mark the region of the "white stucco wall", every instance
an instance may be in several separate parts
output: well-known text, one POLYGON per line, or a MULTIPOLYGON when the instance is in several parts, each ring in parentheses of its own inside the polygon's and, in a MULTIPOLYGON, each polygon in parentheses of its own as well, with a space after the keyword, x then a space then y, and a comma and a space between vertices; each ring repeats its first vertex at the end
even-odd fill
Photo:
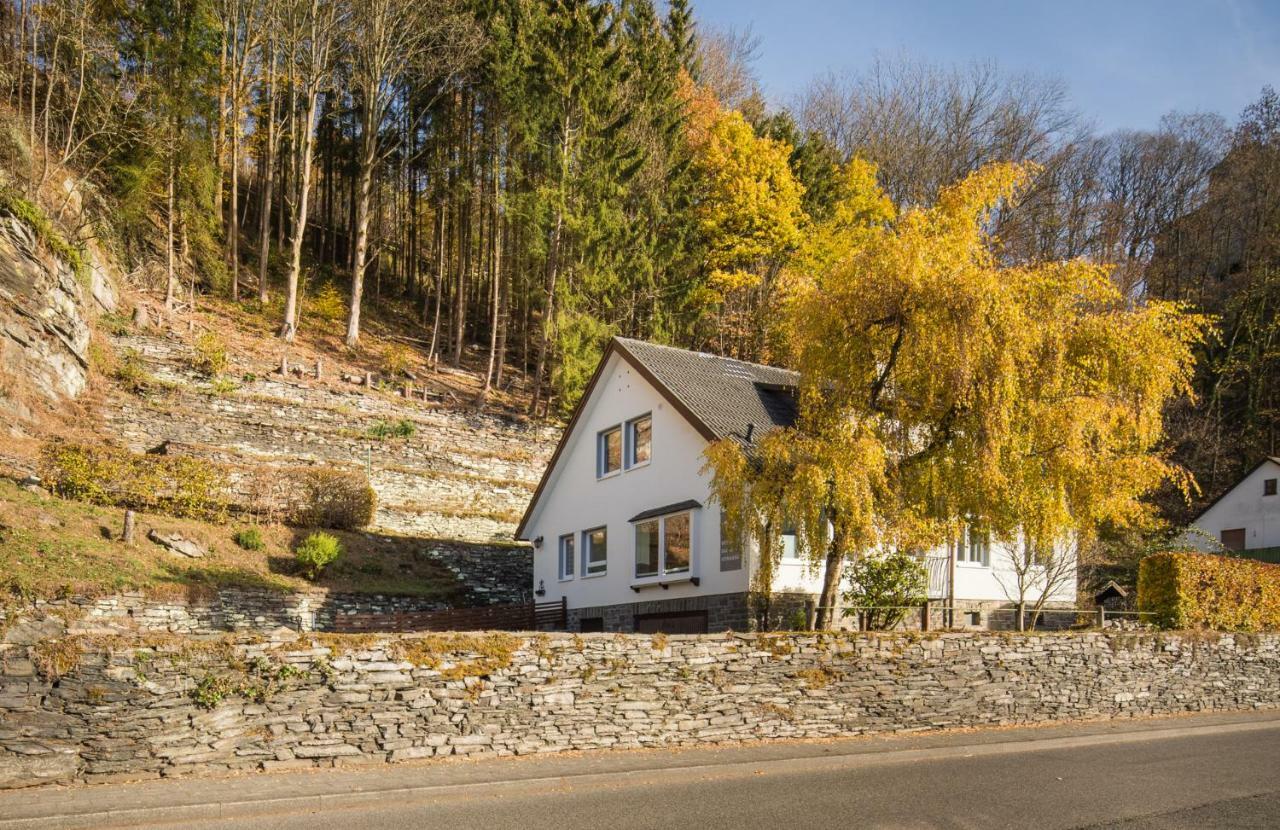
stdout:
POLYGON ((587 402, 529 521, 524 535, 529 539, 543 538, 542 546, 534 551, 534 587, 541 583, 547 591, 538 601, 552 601, 564 596, 570 609, 653 600, 746 591, 747 568, 721 573, 719 555, 719 506, 708 502, 709 478, 701 474, 705 439, 626 360, 614 352, 587 402), (634 529, 629 519, 640 512, 691 499, 704 505, 693 513, 690 575, 700 578, 699 587, 683 581, 633 592, 632 585, 647 580, 636 580, 634 569, 635 546, 634 529), (596 478, 596 436, 600 431, 649 412, 652 416, 651 463, 601 479, 596 478), (600 526, 608 527, 608 565, 606 575, 585 577, 581 573, 581 550, 574 578, 560 581, 558 570, 558 538, 565 533, 579 533, 600 526))
POLYGON ((1222 530, 1245 528, 1245 549, 1254 549, 1280 546, 1280 495, 1264 496, 1264 480, 1269 479, 1280 479, 1280 465, 1269 459, 1265 461, 1201 515, 1182 538, 1182 543, 1194 549, 1208 551, 1218 550, 1222 530))

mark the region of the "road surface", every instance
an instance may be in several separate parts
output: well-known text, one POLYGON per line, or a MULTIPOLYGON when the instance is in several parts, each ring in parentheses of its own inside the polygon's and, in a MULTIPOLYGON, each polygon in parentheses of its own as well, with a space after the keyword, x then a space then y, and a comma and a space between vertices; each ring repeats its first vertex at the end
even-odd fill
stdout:
POLYGON ((1262 712, 1028 729, 1003 729, 905 737, 769 744, 721 749, 620 752, 250 776, 0 793, 0 830, 22 827, 127 827, 215 829, 350 830, 601 828, 735 828, 1038 828, 1280 828, 1280 713, 1262 712))

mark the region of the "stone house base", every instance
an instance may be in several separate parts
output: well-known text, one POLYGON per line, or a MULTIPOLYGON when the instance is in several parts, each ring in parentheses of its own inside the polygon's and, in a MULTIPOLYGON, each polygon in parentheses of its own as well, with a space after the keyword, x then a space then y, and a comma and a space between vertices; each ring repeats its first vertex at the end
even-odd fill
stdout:
MULTIPOLYGON (((741 632, 758 631, 802 630, 812 623, 817 596, 800 593, 776 593, 765 601, 747 592, 731 593, 567 609, 567 630, 576 633, 609 632, 627 633, 665 631, 669 633, 715 633, 729 630, 741 632)), ((931 600, 924 610, 907 612, 895 630, 914 631, 927 630, 1015 630, 1017 626, 1016 604, 1005 600, 958 600, 949 613, 941 600, 931 600)), ((1078 622, 1078 615, 1058 612, 1075 608, 1072 603, 1048 603, 1044 614, 1036 624, 1036 629, 1066 629, 1078 622)), ((859 630, 857 614, 837 613, 831 624, 835 630, 859 630)), ((1029 607, 1025 616, 1027 627, 1032 626, 1029 607)))

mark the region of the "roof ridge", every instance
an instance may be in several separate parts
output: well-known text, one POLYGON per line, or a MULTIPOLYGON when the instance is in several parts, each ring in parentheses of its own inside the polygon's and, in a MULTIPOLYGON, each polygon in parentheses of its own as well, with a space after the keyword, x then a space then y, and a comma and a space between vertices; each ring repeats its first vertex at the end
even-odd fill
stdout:
POLYGON ((793 369, 750 361, 717 354, 689 349, 630 337, 614 336, 614 340, 627 344, 635 343, 645 346, 674 351, 696 356, 728 361, 754 367, 781 372, 786 372, 798 375, 798 371, 793 369))

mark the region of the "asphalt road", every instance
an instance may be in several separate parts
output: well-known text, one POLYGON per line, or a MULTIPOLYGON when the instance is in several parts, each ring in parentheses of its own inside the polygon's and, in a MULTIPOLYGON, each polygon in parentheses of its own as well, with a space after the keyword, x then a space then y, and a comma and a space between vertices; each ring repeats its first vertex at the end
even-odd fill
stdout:
MULTIPOLYGON (((239 811, 238 817, 218 819, 217 804, 202 814, 193 791, 180 821, 141 812, 127 821, 94 819, 91 826, 343 830, 432 828, 502 830, 509 828, 699 828, 978 828, 1280 828, 1280 718, 1272 714, 1222 719, 1182 719, 1035 730, 1010 730, 872 741, 781 745, 707 752, 614 753, 563 759, 425 766, 418 771, 363 772, 358 786, 343 771, 239 779, 234 794, 246 798, 265 785, 279 799, 248 810, 244 801, 220 814, 239 811), (340 793, 326 804, 291 804, 287 794, 325 791, 326 775, 340 793)), ((151 796, 184 782, 167 780, 136 791, 151 796)), ((87 789, 126 799, 127 786, 87 789)), ((5 828, 5 801, 0 798, 0 828, 5 828)))

